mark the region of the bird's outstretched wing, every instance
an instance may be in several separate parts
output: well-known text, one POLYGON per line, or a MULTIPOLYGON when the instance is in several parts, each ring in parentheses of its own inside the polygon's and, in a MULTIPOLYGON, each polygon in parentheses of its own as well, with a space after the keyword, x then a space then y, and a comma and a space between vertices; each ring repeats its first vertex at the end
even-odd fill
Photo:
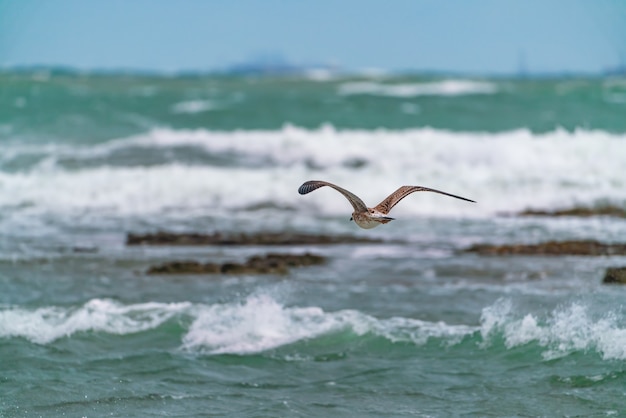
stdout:
POLYGON ((401 200, 413 192, 424 191, 434 192, 459 199, 475 203, 475 201, 462 197, 434 189, 420 186, 402 186, 395 191, 386 198, 373 209, 385 214, 388 214, 391 209, 401 200))
POLYGON ((324 181, 317 181, 308 181, 304 183, 299 187, 298 192, 303 195, 311 192, 319 188, 324 186, 328 186, 336 190, 345 196, 353 207, 355 211, 359 212, 368 211, 368 210, 364 202, 358 197, 352 193, 338 186, 328 182, 324 181))

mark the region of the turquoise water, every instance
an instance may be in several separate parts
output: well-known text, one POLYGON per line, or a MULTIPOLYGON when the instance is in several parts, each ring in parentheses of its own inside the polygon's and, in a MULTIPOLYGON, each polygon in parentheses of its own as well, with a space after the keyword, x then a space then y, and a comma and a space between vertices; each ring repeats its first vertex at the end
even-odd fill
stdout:
POLYGON ((528 243, 565 239, 594 239, 604 242, 625 242, 626 221, 618 218, 525 218, 510 215, 527 208, 551 209, 609 204, 626 207, 626 80, 617 78, 524 80, 382 75, 338 76, 323 74, 285 78, 207 76, 181 77, 81 74, 43 71, 0 73, 0 400, 0 416, 620 416, 626 414, 626 317, 623 310, 624 288, 600 284, 606 267, 626 265, 626 257, 486 257, 461 251, 474 243, 528 243), (126 233, 158 230, 202 233, 276 231, 351 235, 383 239, 383 243, 278 247, 132 247, 125 245, 126 233), (308 251, 328 257, 325 265, 293 269, 286 276, 150 276, 147 267, 169 260, 241 261, 254 254, 308 251), (403 183, 433 187, 478 201, 477 205, 425 192, 408 196, 391 213, 397 220, 373 230, 362 230, 348 220, 352 208, 342 196, 327 187, 301 197, 296 188, 310 178, 331 181, 349 189, 373 206, 403 183))

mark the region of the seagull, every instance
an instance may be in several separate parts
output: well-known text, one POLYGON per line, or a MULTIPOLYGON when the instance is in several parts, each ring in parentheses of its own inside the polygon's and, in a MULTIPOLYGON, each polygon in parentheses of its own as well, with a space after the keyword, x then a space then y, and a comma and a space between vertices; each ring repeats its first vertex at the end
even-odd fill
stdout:
POLYGON ((302 195, 307 194, 321 187, 328 186, 336 190, 345 196, 353 207, 354 211, 350 220, 355 222, 358 226, 364 229, 371 229, 381 224, 385 224, 395 219, 387 216, 390 210, 401 200, 413 192, 424 191, 434 192, 470 202, 476 203, 475 201, 449 193, 426 187, 418 186, 402 186, 386 198, 374 208, 368 208, 362 200, 354 194, 334 184, 324 181, 313 180, 305 182, 299 187, 298 192, 302 195))

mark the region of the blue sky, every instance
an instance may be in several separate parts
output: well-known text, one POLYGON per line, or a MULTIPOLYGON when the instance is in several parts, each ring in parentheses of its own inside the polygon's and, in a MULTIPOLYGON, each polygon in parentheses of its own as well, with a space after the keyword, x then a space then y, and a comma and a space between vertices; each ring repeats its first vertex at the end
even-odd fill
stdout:
POLYGON ((597 72, 626 63, 626 1, 620 0, 337 0, 298 1, 260 0, 168 0, 0 0, 0 66, 58 65, 87 69, 120 69, 165 71, 198 70, 217 70, 264 56, 281 56, 293 64, 333 64, 344 70, 372 69, 395 70, 435 70, 476 73, 516 73, 522 66, 529 72, 597 72))

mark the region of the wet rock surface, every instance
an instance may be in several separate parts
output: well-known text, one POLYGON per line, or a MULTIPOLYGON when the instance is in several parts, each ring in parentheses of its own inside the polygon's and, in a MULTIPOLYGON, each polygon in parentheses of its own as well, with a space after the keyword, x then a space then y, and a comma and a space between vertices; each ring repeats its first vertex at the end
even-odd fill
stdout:
POLYGON ((290 268, 323 264, 326 260, 322 256, 310 253, 300 254, 288 254, 270 253, 262 256, 254 256, 249 258, 243 263, 237 263, 229 262, 220 264, 218 263, 203 263, 196 261, 173 261, 150 267, 147 271, 147 274, 230 274, 234 275, 257 274, 287 274, 290 268))
POLYGON ((603 279, 603 283, 608 284, 619 284, 626 285, 626 267, 611 267, 606 269, 605 275, 603 279))
POLYGON ((379 243, 383 240, 362 237, 323 235, 313 235, 297 233, 289 233, 223 234, 218 232, 211 234, 187 233, 175 233, 160 231, 155 233, 141 234, 128 233, 126 241, 126 245, 171 245, 190 246, 205 245, 209 246, 224 245, 256 246, 271 245, 277 246, 300 245, 318 245, 364 243, 379 243))
POLYGON ((592 240, 571 240, 569 241, 549 241, 537 244, 507 244, 503 245, 481 244, 476 244, 465 249, 464 252, 470 252, 485 255, 549 255, 553 256, 564 255, 599 256, 626 255, 626 244, 607 244, 592 240))
POLYGON ((550 216, 554 217, 567 216, 582 217, 605 216, 619 217, 626 218, 626 209, 617 206, 605 205, 606 206, 590 207, 575 207, 567 209, 563 209, 550 211, 546 210, 528 209, 523 211, 518 214, 520 216, 550 216))

